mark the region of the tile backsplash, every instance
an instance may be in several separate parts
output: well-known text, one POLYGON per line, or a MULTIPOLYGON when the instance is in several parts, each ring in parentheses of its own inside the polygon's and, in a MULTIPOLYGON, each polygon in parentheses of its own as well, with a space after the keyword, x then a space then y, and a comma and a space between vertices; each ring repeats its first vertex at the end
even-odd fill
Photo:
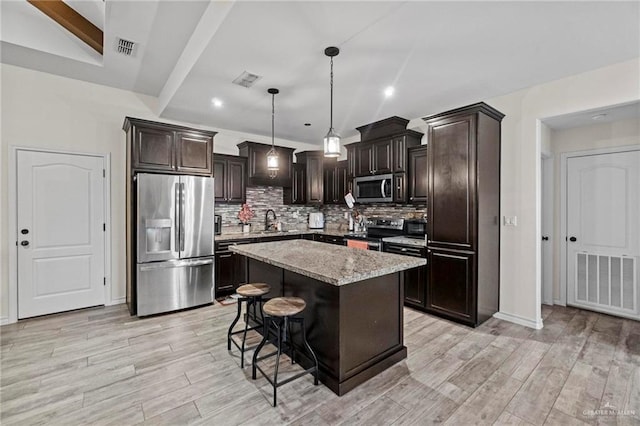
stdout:
MULTIPOLYGON (((250 220, 253 231, 260 231, 264 229, 265 212, 269 209, 273 209, 277 216, 277 221, 282 222, 283 230, 306 229, 310 212, 316 212, 320 211, 324 213, 325 221, 327 227, 347 229, 349 220, 344 218, 344 213, 351 210, 345 205, 302 206, 298 205, 283 205, 283 188, 268 186, 251 186, 246 188, 247 203, 256 215, 250 220)), ((410 205, 383 203, 379 204, 356 205, 355 208, 366 217, 378 216, 410 218, 421 217, 426 214, 426 205, 410 205)), ((223 232, 229 232, 240 231, 239 221, 237 215, 241 208, 241 204, 216 204, 215 209, 216 214, 221 214, 222 220, 223 232)))

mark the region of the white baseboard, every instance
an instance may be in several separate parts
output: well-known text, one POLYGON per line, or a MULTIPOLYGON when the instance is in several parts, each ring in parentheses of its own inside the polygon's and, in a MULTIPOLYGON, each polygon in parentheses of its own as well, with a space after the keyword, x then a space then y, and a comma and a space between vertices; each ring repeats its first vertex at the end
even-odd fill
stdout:
POLYGON ((0 318, 0 326, 9 324, 9 318, 5 316, 1 317, 0 318))
POLYGON ((543 299, 542 304, 552 306, 554 305, 554 301, 550 300, 544 300, 543 299))
POLYGON ((563 302, 559 299, 554 299, 554 303, 555 305, 566 306, 566 304, 562 303, 563 302))
POLYGON ((104 305, 108 306, 120 304, 126 303, 126 297, 122 297, 122 298, 113 299, 109 302, 104 305))
POLYGON ((493 315, 495 318, 511 322, 520 325, 538 330, 543 328, 543 324, 542 319, 538 321, 533 320, 516 315, 502 312, 498 312, 493 315))

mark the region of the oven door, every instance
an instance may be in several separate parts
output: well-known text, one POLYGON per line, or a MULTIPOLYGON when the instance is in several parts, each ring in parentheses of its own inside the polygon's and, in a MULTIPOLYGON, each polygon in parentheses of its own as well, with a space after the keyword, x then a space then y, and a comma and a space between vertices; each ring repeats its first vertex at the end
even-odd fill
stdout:
POLYGON ((392 175, 388 175, 359 177, 354 179, 355 185, 355 197, 358 202, 393 202, 391 187, 392 179, 392 175))

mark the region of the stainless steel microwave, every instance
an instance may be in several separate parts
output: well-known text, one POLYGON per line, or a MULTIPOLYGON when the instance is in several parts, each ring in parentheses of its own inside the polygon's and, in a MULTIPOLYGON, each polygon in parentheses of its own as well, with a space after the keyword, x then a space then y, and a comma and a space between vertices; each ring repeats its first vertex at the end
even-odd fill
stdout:
POLYGON ((393 202, 392 186, 393 174, 385 174, 381 175, 358 177, 354 178, 354 188, 356 201, 362 203, 387 202, 393 202))

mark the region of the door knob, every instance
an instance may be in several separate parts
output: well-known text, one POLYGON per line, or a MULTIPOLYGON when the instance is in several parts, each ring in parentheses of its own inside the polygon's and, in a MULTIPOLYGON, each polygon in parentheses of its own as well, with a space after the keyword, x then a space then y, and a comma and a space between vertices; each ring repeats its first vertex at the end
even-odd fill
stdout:
POLYGON ((542 240, 544 241, 548 241, 549 239, 549 237, 547 236, 542 236, 542 240))
POLYGON ((572 236, 572 237, 569 238, 569 241, 574 242, 578 241, 577 240, 577 238, 572 236))
POLYGON ((24 241, 21 242, 21 245, 25 247, 29 245, 29 241, 24 240, 24 241))
POLYGON ((25 235, 29 233, 29 230, 27 229, 22 229, 21 232, 21 234, 25 235))

